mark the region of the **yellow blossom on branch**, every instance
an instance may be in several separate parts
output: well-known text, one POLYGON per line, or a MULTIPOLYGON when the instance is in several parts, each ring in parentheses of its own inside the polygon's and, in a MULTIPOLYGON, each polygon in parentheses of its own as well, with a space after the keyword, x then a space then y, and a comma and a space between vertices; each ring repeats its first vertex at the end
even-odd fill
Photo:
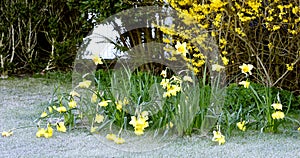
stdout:
POLYGON ((226 66, 227 64, 228 66, 229 60, 225 57, 226 56, 222 57, 223 64, 226 66))
POLYGON ((287 69, 288 71, 292 71, 294 67, 294 63, 290 64, 286 64, 287 69))

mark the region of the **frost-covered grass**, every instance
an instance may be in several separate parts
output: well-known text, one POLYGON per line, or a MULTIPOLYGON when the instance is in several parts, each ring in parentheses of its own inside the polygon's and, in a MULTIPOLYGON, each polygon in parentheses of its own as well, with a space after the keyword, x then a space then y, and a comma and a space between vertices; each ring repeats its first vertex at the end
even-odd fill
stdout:
MULTIPOLYGON (((56 133, 51 139, 41 138, 36 138, 35 134, 37 129, 33 122, 39 115, 43 107, 43 102, 50 99, 56 83, 57 82, 53 80, 30 78, 25 79, 20 79, 0 80, 0 114, 0 132, 14 127, 29 126, 34 126, 15 130, 13 136, 9 137, 0 137, 0 157, 299 157, 300 135, 296 129, 291 132, 287 132, 279 134, 261 133, 258 131, 248 131, 244 133, 234 134, 230 137, 228 137, 225 144, 220 147, 211 141, 212 134, 206 137, 201 137, 197 135, 190 137, 179 138, 161 149, 142 153, 127 152, 107 146, 99 140, 97 135, 90 135, 87 129, 77 129, 73 130, 69 133, 56 133)), ((142 142, 141 146, 147 146, 147 142, 142 142)), ((64 85, 62 89, 67 89, 68 85, 64 85)))

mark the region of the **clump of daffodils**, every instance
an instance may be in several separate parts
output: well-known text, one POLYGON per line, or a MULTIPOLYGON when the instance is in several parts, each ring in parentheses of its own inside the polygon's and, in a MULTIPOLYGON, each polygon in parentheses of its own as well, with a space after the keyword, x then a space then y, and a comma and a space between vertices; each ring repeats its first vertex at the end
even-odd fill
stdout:
POLYGON ((49 123, 47 126, 47 129, 41 128, 39 128, 36 134, 36 137, 42 137, 49 138, 53 136, 53 129, 49 123))
MULTIPOLYGON (((182 81, 181 80, 179 77, 175 76, 173 76, 169 79, 165 78, 167 77, 166 72, 168 70, 163 70, 161 74, 164 77, 160 83, 160 84, 163 88, 167 90, 168 91, 164 92, 163 97, 165 98, 173 96, 176 96, 181 90, 181 86, 180 86, 182 81)), ((184 80, 191 82, 192 82, 192 80, 189 76, 185 76, 184 80)))
MULTIPOLYGON (((51 138, 53 135, 54 130, 53 129, 51 124, 49 123, 48 122, 46 130, 45 128, 41 128, 39 127, 37 132, 36 133, 36 137, 41 138, 39 137, 51 138)), ((62 132, 66 132, 66 128, 64 124, 64 122, 58 122, 56 125, 57 128, 56 129, 57 131, 62 132)))
POLYGON ((131 121, 128 123, 131 124, 133 126, 135 131, 134 131, 136 135, 143 135, 144 133, 145 128, 149 127, 149 125, 147 121, 148 119, 148 113, 147 111, 143 111, 143 112, 136 117, 137 116, 131 116, 131 121))

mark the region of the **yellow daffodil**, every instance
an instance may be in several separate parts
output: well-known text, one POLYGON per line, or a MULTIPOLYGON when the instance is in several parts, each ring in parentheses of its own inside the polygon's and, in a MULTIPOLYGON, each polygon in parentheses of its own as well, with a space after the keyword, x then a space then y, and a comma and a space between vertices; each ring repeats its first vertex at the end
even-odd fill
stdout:
POLYGON ((183 79, 183 81, 191 82, 192 84, 193 80, 190 76, 184 76, 183 79))
POLYGON ((131 116, 131 121, 128 123, 130 124, 134 127, 135 131, 135 134, 138 135, 143 135, 144 133, 144 129, 148 127, 149 125, 146 119, 140 116, 139 115, 137 119, 136 116, 131 116))
POLYGON ((272 116, 273 119, 283 119, 285 115, 284 114, 284 113, 280 111, 277 111, 273 113, 272 116))
POLYGON ((181 44, 178 40, 175 46, 176 49, 176 53, 180 54, 185 57, 188 52, 187 48, 186 47, 186 42, 185 42, 181 44))
POLYGON ((114 141, 116 144, 121 144, 125 143, 125 139, 118 137, 119 138, 115 138, 114 141))
POLYGON ((145 119, 145 120, 149 120, 148 119, 149 112, 148 111, 144 111, 141 113, 141 117, 145 119))
POLYGON ((181 83, 182 82, 180 78, 177 76, 173 76, 172 75, 171 80, 173 80, 173 82, 177 83, 181 83))
POLYGON ((106 139, 113 141, 117 138, 115 134, 107 134, 106 137, 106 139))
POLYGON ((38 137, 43 137, 46 131, 44 128, 39 128, 36 134, 36 137, 40 138, 38 137))
POLYGON ((48 108, 49 113, 52 113, 53 111, 53 109, 50 105, 48 108))
POLYGON ((176 93, 181 91, 181 90, 180 86, 176 85, 169 85, 171 86, 167 87, 167 92, 164 92, 163 96, 164 98, 168 97, 175 96, 178 94, 176 93))
POLYGON ((300 127, 296 130, 300 131, 300 127))
POLYGON ((167 70, 163 70, 160 75, 165 78, 167 75, 167 70))
POLYGON ((237 126, 240 130, 245 131, 246 130, 245 121, 241 121, 243 122, 239 122, 238 121, 237 126))
POLYGON ((13 131, 7 131, 9 132, 3 131, 2 133, 2 137, 8 137, 13 135, 13 131))
POLYGON ((212 67, 212 71, 216 71, 219 72, 223 70, 224 68, 225 70, 225 67, 218 64, 213 64, 212 67))
POLYGON ((98 123, 100 123, 104 121, 104 116, 100 114, 96 114, 95 118, 95 122, 98 123))
POLYGON ((74 90, 70 92, 70 95, 73 97, 78 96, 76 97, 80 97, 80 94, 79 94, 75 91, 74 90))
POLYGON ((166 126, 166 128, 171 128, 175 125, 171 122, 169 122, 166 126))
POLYGON ((92 133, 96 132, 97 128, 98 127, 95 127, 91 126, 90 131, 92 133))
POLYGON ((72 100, 68 103, 68 104, 70 108, 75 108, 77 105, 76 101, 72 100))
POLYGON ((56 128, 57 126, 57 131, 64 132, 66 132, 66 128, 64 124, 64 122, 59 122, 58 124, 57 122, 56 128))
POLYGON ((92 59, 95 64, 95 65, 102 64, 103 64, 102 59, 99 57, 95 55, 92 57, 92 59))
POLYGON ((225 136, 220 133, 222 132, 218 131, 213 131, 213 135, 214 135, 212 139, 212 141, 215 141, 219 143, 219 145, 221 145, 225 143, 225 136))
POLYGON ((93 93, 91 98, 91 102, 94 103, 96 102, 98 97, 97 96, 95 93, 93 93))
POLYGON ((282 110, 282 104, 278 103, 273 103, 271 106, 276 110, 282 110))
POLYGON ((56 111, 61 112, 59 113, 66 112, 67 111, 65 107, 63 106, 59 106, 61 107, 56 108, 56 111))
POLYGON ((53 129, 49 123, 47 126, 47 130, 45 130, 44 135, 45 138, 49 138, 52 137, 53 133, 53 129))
POLYGON ((239 85, 243 85, 245 89, 246 88, 249 88, 250 84, 250 82, 248 81, 243 81, 239 82, 239 85))
POLYGON ((129 103, 129 99, 128 101, 127 97, 124 97, 123 102, 124 105, 128 105, 129 103))
POLYGON ((41 115, 40 117, 43 118, 47 116, 47 113, 44 111, 41 115))
POLYGON ((106 107, 107 106, 110 101, 111 103, 111 100, 105 100, 107 101, 104 100, 99 103, 97 104, 102 107, 106 107))
POLYGON ((119 101, 115 102, 116 106, 116 109, 120 111, 122 110, 122 103, 123 105, 122 101, 118 100, 119 101))
POLYGON ((239 68, 243 71, 241 72, 247 75, 248 75, 248 72, 251 76, 252 74, 251 70, 254 68, 253 65, 249 64, 244 64, 244 62, 242 66, 239 66, 239 68))
POLYGON ((86 80, 81 82, 80 82, 78 86, 81 88, 89 88, 89 86, 90 86, 92 82, 90 80, 86 80))
POLYGON ((160 83, 161 86, 162 84, 163 88, 167 88, 168 85, 170 85, 169 80, 170 79, 162 79, 162 81, 160 83))

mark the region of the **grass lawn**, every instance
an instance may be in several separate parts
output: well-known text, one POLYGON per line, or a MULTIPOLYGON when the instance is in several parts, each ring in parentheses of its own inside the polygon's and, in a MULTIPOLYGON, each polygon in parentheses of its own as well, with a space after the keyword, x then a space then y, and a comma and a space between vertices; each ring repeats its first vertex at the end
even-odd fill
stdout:
MULTIPOLYGON (((300 134, 296 129, 292 129, 283 133, 276 134, 268 133, 261 133, 258 131, 247 131, 243 133, 233 133, 226 141, 224 145, 220 146, 211 141, 212 135, 205 137, 201 137, 198 135, 193 135, 190 137, 179 138, 171 142, 166 146, 157 150, 145 152, 127 152, 122 150, 121 146, 116 145, 110 146, 100 141, 98 135, 91 135, 86 128, 71 130, 70 133, 55 133, 53 137, 48 139, 44 138, 36 138, 35 134, 37 130, 33 121, 38 118, 43 108, 43 104, 50 99, 54 89, 54 85, 59 83, 53 79, 37 78, 15 78, 17 79, 0 80, 0 87, 1 91, 0 96, 0 114, 0 131, 4 131, 16 127, 33 126, 15 130, 13 136, 9 137, 0 137, 0 153, 1 157, 299 157, 300 134)), ((64 84, 61 90, 69 90, 70 84, 64 84)), ((140 145, 147 148, 147 144, 154 142, 142 142, 140 145)))

